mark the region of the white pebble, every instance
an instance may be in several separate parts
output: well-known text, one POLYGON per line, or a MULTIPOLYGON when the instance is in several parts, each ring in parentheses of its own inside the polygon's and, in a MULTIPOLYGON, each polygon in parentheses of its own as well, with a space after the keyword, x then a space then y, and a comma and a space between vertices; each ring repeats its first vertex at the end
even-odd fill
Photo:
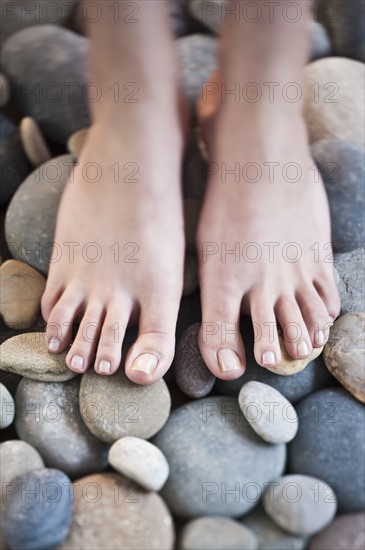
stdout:
POLYGON ((11 425, 14 419, 15 413, 15 407, 13 397, 4 385, 0 383, 0 429, 4 429, 11 425))

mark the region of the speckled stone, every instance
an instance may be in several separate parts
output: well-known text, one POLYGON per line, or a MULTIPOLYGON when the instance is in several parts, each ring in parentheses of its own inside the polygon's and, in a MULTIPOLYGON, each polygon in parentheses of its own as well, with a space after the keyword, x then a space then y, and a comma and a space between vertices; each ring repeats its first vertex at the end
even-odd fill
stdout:
POLYGON ((193 293, 198 287, 198 265, 197 256, 190 254, 185 255, 184 270, 183 295, 183 296, 187 296, 193 293))
POLYGON ((335 515, 337 506, 336 499, 333 489, 321 480, 313 477, 302 475, 286 475, 276 481, 268 487, 263 497, 263 505, 266 512, 279 526, 292 534, 306 536, 311 535, 325 528, 333 519, 335 515))
POLYGON ((1 73, 0 74, 0 108, 4 108, 6 106, 10 99, 10 87, 8 81, 5 76, 1 73))
POLYGON ((365 261, 364 248, 360 248, 348 253, 336 254, 334 258, 336 281, 341 301, 341 314, 343 315, 347 313, 361 311, 365 302, 365 287, 363 273, 365 270, 365 261))
POLYGON ((6 387, 0 382, 0 429, 4 429, 11 425, 14 419, 15 413, 15 408, 14 401, 12 396, 6 387))
POLYGON ((33 167, 37 167, 51 158, 51 154, 47 144, 35 120, 29 116, 22 119, 20 126, 20 132, 23 148, 29 161, 33 167))
POLYGON ((349 514, 337 516, 331 524, 325 529, 312 538, 309 545, 308 550, 350 550, 363 550, 365 547, 365 513, 363 512, 356 514, 349 514))
POLYGON ((0 455, 1 467, 0 471, 1 491, 3 491, 8 483, 12 483, 14 479, 25 474, 29 471, 44 468, 44 463, 42 458, 36 449, 24 441, 18 440, 9 440, 0 444, 0 455))
POLYGON ((92 435, 83 422, 79 410, 78 396, 80 380, 79 378, 63 383, 47 383, 24 379, 20 383, 16 392, 16 419, 15 424, 17 432, 20 438, 34 446, 41 454, 47 466, 59 468, 73 478, 82 475, 103 470, 107 464, 107 454, 109 447, 92 435))
POLYGON ((67 142, 67 148, 70 154, 72 154, 75 158, 79 158, 83 147, 87 138, 89 132, 89 128, 85 128, 77 131, 71 135, 67 142))
POLYGON ((118 474, 107 473, 96 475, 90 475, 74 482, 74 517, 69 535, 63 544, 57 550, 92 550, 109 549, 148 550, 172 550, 174 546, 174 534, 173 521, 169 511, 163 500, 157 493, 147 492, 118 474))
POLYGON ((257 540, 254 534, 251 530, 234 520, 225 517, 213 516, 195 519, 185 524, 180 534, 179 545, 179 550, 221 550, 224 548, 231 550, 258 550, 257 540))
POLYGON ((67 367, 65 360, 67 353, 66 351, 58 354, 52 354, 48 351, 45 338, 45 333, 37 332, 31 332, 20 334, 8 339, 0 345, 1 355, 0 370, 9 371, 34 380, 52 382, 60 382, 68 380, 77 375, 67 367))

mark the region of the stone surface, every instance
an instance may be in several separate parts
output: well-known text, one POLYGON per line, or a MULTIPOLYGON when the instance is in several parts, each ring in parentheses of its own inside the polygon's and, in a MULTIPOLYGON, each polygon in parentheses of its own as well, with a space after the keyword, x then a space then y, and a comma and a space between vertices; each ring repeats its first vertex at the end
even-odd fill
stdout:
POLYGON ((0 382, 0 429, 4 429, 11 425, 14 419, 15 412, 15 408, 14 401, 12 396, 6 387, 0 382))
POLYGON ((193 293, 198 287, 198 262, 196 256, 191 254, 185 255, 184 270, 183 295, 183 296, 187 296, 193 293))
POLYGON ((330 39, 326 28, 317 21, 310 21, 309 25, 310 33, 310 53, 309 60, 312 61, 325 57, 330 56, 332 51, 332 47, 330 39))
POLYGON ((238 399, 241 410, 246 419, 249 423, 254 431, 264 440, 269 443, 286 443, 290 441, 295 437, 298 427, 298 420, 296 412, 294 408, 288 400, 279 392, 269 385, 254 381, 250 381, 243 385, 240 391, 238 399))
POLYGON ((139 438, 126 436, 116 441, 111 447, 108 454, 108 459, 110 464, 116 471, 135 482, 149 491, 159 491, 165 483, 169 473, 169 467, 166 459, 159 449, 151 443, 139 438))
POLYGON ((174 534, 173 521, 169 511, 161 497, 157 493, 146 492, 128 480, 117 474, 107 473, 85 477, 74 483, 74 518, 69 535, 59 550, 98 550, 102 549, 155 550, 172 550, 174 543, 174 534))
POLYGON ((345 390, 341 388, 327 388, 314 393, 306 398, 296 406, 299 419, 299 429, 296 437, 288 446, 288 471, 292 473, 298 473, 316 477, 331 485, 336 495, 340 512, 357 512, 365 509, 365 446, 364 437, 365 427, 364 406, 345 390))
POLYGON ((51 154, 37 123, 32 117, 24 117, 20 124, 20 132, 23 148, 29 161, 34 168, 51 159, 51 154))
POLYGON ((263 505, 266 512, 280 527, 292 534, 306 536, 311 535, 321 530, 329 524, 333 519, 335 515, 337 506, 335 495, 332 488, 319 479, 313 477, 301 475, 286 475, 268 487, 263 497, 263 505))
POLYGON ((13 482, 15 486, 15 492, 8 496, 3 518, 3 524, 5 540, 12 549, 33 550, 47 550, 58 547, 68 534, 72 520, 71 480, 62 472, 54 469, 42 469, 31 471, 18 478, 13 482), (25 490, 30 493, 24 498, 25 490))
POLYGON ((341 140, 321 140, 312 146, 312 155, 318 167, 324 183, 329 201, 332 225, 332 244, 335 252, 346 252, 362 247, 365 239, 364 217, 363 213, 364 205, 364 194, 363 183, 365 179, 365 162, 364 151, 341 140))
POLYGON ((216 378, 207 367, 200 353, 198 345, 198 335, 200 328, 200 323, 196 323, 187 329, 179 341, 176 350, 174 361, 174 371, 176 383, 182 392, 189 397, 196 398, 204 397, 210 393, 214 385, 216 378))
POLYGON ((351 312, 362 311, 365 301, 365 288, 363 274, 365 267, 365 263, 364 248, 360 248, 348 253, 336 254, 334 258, 335 268, 337 272, 337 284, 341 302, 341 315, 351 312))
POLYGON ((1 72, 0 74, 0 108, 4 108, 6 106, 10 99, 10 87, 7 79, 1 72))
POLYGON ((9 328, 22 329, 30 328, 35 322, 40 312, 40 305, 46 282, 44 277, 32 267, 22 262, 15 260, 8 260, 1 265, 0 270, 1 291, 0 306, 0 313, 4 322, 9 328))
POLYGON ((365 114, 364 87, 364 63, 343 58, 330 57, 310 63, 305 69, 305 88, 306 92, 304 113, 309 133, 310 143, 325 139, 339 139, 350 143, 363 149, 365 129, 363 123, 365 114))
POLYGON ((63 28, 52 25, 42 25, 24 29, 13 35, 7 40, 2 49, 2 68, 11 85, 14 99, 21 112, 35 119, 46 136, 61 144, 66 144, 67 140, 75 131, 89 126, 90 120, 87 98, 94 101, 101 93, 100 86, 87 85, 86 63, 87 39, 63 28))
POLYGON ((337 516, 331 524, 325 529, 313 537, 309 545, 309 550, 350 550, 363 550, 365 547, 365 514, 364 512, 356 514, 349 514, 337 516))
POLYGON ((61 469, 71 477, 75 477, 102 470, 106 467, 108 446, 93 436, 87 428, 82 420, 79 409, 78 396, 80 379, 79 378, 63 383, 47 383, 24 379, 20 383, 16 392, 16 418, 15 423, 17 432, 20 438, 34 446, 41 454, 47 466, 61 469))
POLYGON ((23 475, 32 470, 44 468, 44 463, 42 458, 36 449, 24 441, 18 440, 9 440, 0 444, 0 455, 1 467, 0 471, 1 491, 2 491, 6 488, 6 484, 11 483, 16 478, 23 475))
POLYGON ((151 385, 137 385, 130 381, 126 376, 122 367, 113 376, 100 376, 90 369, 83 375, 80 388, 80 407, 82 416, 90 431, 101 440, 111 443, 125 436, 133 436, 148 439, 158 432, 166 422, 170 412, 171 402, 169 391, 163 379, 151 385))
POLYGON ((30 170, 25 154, 23 150, 18 129, 10 119, 2 113, 0 113, 0 125, 1 129, 0 142, 1 183, 0 190, 0 205, 7 203, 11 198, 24 179, 28 174, 30 170))
POLYGON ((329 339, 324 348, 324 360, 327 367, 333 376, 353 395, 361 402, 365 404, 365 368, 364 345, 365 323, 365 317, 364 313, 349 313, 337 319, 331 331, 329 339))
POLYGON ((184 518, 194 518, 201 515, 239 516, 249 511, 258 502, 265 483, 271 481, 280 475, 284 469, 286 452, 284 445, 269 445, 256 435, 241 413, 236 399, 216 396, 188 403, 173 411, 161 432, 153 439, 153 443, 158 446, 167 458, 170 468, 170 475, 161 493, 175 515, 184 518))
POLYGON ((11 337, 1 344, 0 348, 1 352, 1 361, 0 366, 1 370, 9 371, 34 380, 52 382, 61 382, 73 378, 77 375, 67 367, 65 360, 68 351, 57 354, 52 354, 48 351, 45 338, 45 333, 37 332, 31 332, 11 337))
POLYGON ((294 374, 298 373, 304 370, 307 366, 310 363, 320 356, 324 348, 313 348, 313 349, 309 356, 303 359, 293 359, 287 352, 285 348, 284 343, 283 337, 279 334, 279 341, 281 352, 282 359, 280 364, 274 367, 264 367, 268 370, 278 375, 286 376, 290 376, 294 374))
POLYGON ((214 516, 195 519, 185 524, 181 532, 179 542, 179 550, 220 550, 224 549, 235 550, 257 550, 258 547, 256 538, 251 530, 234 520, 225 517, 214 516))
POLYGON ((43 273, 47 273, 50 260, 58 261, 66 251, 58 246, 53 254, 52 251, 55 227, 59 202, 65 185, 72 172, 74 159, 71 155, 65 155, 52 159, 35 170, 22 184, 13 198, 8 208, 5 221, 5 232, 8 245, 13 257, 29 264, 43 273))
POLYGON ((80 156, 82 149, 84 145, 89 132, 89 128, 86 128, 79 130, 72 134, 69 138, 67 142, 67 148, 70 154, 72 154, 76 159, 80 156))

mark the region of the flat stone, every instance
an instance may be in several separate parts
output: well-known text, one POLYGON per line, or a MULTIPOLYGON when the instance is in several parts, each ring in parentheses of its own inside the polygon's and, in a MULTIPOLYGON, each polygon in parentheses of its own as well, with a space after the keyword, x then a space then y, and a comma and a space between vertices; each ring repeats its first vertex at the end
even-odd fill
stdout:
POLYGON ((61 469, 72 478, 82 475, 103 470, 107 465, 107 454, 109 447, 92 435, 85 425, 80 415, 78 397, 80 380, 79 378, 63 383, 47 383, 24 379, 20 383, 17 389, 15 398, 16 406, 16 419, 15 424, 17 432, 20 438, 34 446, 41 454, 47 466, 61 469))
POLYGON ((306 93, 304 114, 309 134, 310 143, 325 139, 337 139, 345 141, 364 149, 364 137, 365 131, 363 123, 365 115, 365 105, 363 87, 365 67, 363 63, 349 59, 333 57, 328 57, 309 64, 305 69, 306 93))
POLYGON ((295 409, 287 399, 279 392, 270 386, 256 381, 250 381, 243 385, 240 391, 238 399, 241 410, 246 419, 254 431, 264 440, 269 443, 286 443, 292 440, 296 435, 298 428, 298 418, 295 409))
POLYGON ((198 336, 200 328, 200 323, 196 323, 188 328, 184 333, 177 345, 174 361, 174 371, 176 383, 182 392, 186 395, 193 398, 199 398, 204 397, 210 393, 214 385, 216 378, 207 367, 200 353, 198 345, 198 336))
POLYGON ((365 546, 365 514, 363 512, 356 514, 349 514, 337 516, 330 525, 311 539, 308 549, 311 550, 350 550, 363 550, 365 546))
POLYGON ((198 265, 197 256, 190 254, 185 255, 184 270, 183 296, 187 296, 193 293, 198 287, 198 265))
POLYGON ((63 544, 57 550, 98 550, 102 549, 155 550, 172 550, 174 546, 174 533, 173 522, 170 512, 162 499, 157 493, 147 492, 118 474, 110 473, 91 475, 78 480, 74 484, 73 492, 74 496, 74 517, 69 535, 63 544))
POLYGON ((365 317, 364 313, 349 313, 337 319, 331 331, 329 339, 324 348, 324 360, 327 367, 333 376, 355 397, 364 404, 365 402, 365 369, 364 346, 365 322, 365 317))
POLYGON ((45 333, 35 332, 23 333, 10 338, 0 345, 1 357, 0 370, 8 371, 35 380, 49 382, 60 382, 72 379, 77 375, 67 367, 65 360, 67 353, 66 351, 58 354, 53 354, 48 351, 45 337, 45 333))
POLYGON ((365 270, 365 263, 364 248, 360 248, 349 253, 337 254, 334 257, 334 262, 337 273, 337 284, 341 302, 341 314, 343 315, 347 313, 361 311, 365 302, 365 288, 363 274, 365 270))
POLYGON ((149 491, 159 491, 163 486, 169 474, 169 466, 166 459, 161 451, 151 443, 139 438, 126 436, 113 443, 109 451, 108 458, 110 464, 116 471, 135 482, 149 491))
POLYGON ((8 81, 5 76, 1 72, 0 75, 0 108, 4 108, 6 106, 10 99, 10 87, 8 81))
POLYGON ((0 471, 1 491, 6 490, 6 485, 12 483, 14 479, 25 474, 30 471, 44 468, 44 463, 42 458, 36 449, 24 441, 18 440, 9 440, 0 444, 0 455, 1 467, 0 471))
POLYGON ((266 512, 271 518, 276 523, 291 534, 304 536, 311 535, 325 528, 333 519, 335 515, 337 506, 335 495, 331 487, 327 485, 321 480, 313 477, 302 475, 286 475, 268 487, 263 498, 263 505, 266 512), (315 495, 314 490, 318 493, 315 495))
POLYGON ((79 130, 72 134, 69 138, 67 142, 67 148, 70 154, 72 154, 75 158, 79 158, 89 132, 89 128, 86 128, 79 130))
POLYGON ((303 400, 296 407, 299 420, 299 429, 296 437, 288 446, 288 472, 293 473, 298 473, 319 478, 333 487, 337 498, 340 513, 363 511, 365 507, 365 460, 364 439, 365 425, 364 406, 343 388, 327 388, 314 393, 303 400))
POLYGON ((50 160, 51 156, 48 146, 40 130, 38 125, 34 119, 30 117, 24 117, 20 124, 20 134, 23 147, 29 161, 33 167, 37 167, 47 161, 50 160))
POLYGON ((203 515, 239 516, 251 510, 260 498, 265 483, 269 482, 281 475, 285 465, 286 445, 269 445, 257 436, 241 413, 236 399, 224 397, 214 396, 185 404, 172 412, 164 428, 153 439, 153 443, 166 455, 170 468, 170 475, 161 492, 175 516, 188 519, 203 515))
POLYGON ((324 348, 314 348, 308 357, 301 359, 295 359, 290 356, 287 352, 284 345, 284 341, 281 335, 279 333, 279 341, 281 352, 282 359, 280 364, 274 367, 264 367, 268 370, 278 375, 285 376, 290 376, 300 372, 306 368, 308 364, 315 360, 322 352, 324 348))
POLYGON ((4 322, 9 328, 24 329, 30 328, 35 322, 40 312, 41 298, 44 292, 46 281, 44 277, 36 270, 23 262, 15 260, 8 260, 1 265, 0 270, 1 289, 0 308, 0 313, 4 322))
POLYGON ((14 401, 12 396, 6 387, 0 382, 0 429, 4 429, 11 425, 14 419, 15 413, 15 408, 14 401))
POLYGON ((163 379, 151 385, 136 385, 126 377, 122 366, 113 376, 101 376, 91 369, 83 375, 80 388, 80 410, 85 423, 91 432, 101 440, 111 443, 125 436, 133 436, 148 440, 161 429, 168 419, 171 403, 169 391, 163 379))
POLYGON ((231 550, 258 550, 257 540, 253 532, 249 529, 238 522, 225 517, 214 516, 195 519, 185 524, 180 534, 179 545, 179 549, 184 550, 221 550, 224 548, 231 550))

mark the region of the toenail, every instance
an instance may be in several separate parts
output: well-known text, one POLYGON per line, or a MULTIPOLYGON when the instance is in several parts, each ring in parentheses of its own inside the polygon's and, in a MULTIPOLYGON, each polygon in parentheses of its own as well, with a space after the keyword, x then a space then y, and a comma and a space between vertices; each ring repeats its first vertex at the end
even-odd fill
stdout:
POLYGON ((267 351, 262 354, 262 364, 265 365, 275 365, 276 362, 275 355, 272 351, 267 351))
POLYGON ((315 334, 315 340, 316 344, 323 346, 325 342, 325 335, 323 331, 317 331, 315 334))
POLYGON ((302 341, 298 344, 297 348, 297 352, 300 357, 304 357, 308 356, 310 352, 308 344, 304 341, 302 341))
POLYGON ((110 373, 111 371, 111 364, 109 361, 105 360, 100 360, 97 367, 97 371, 100 373, 110 373))
POLYGON ((61 343, 59 339, 57 338, 51 338, 48 344, 48 347, 49 351, 55 352, 59 351, 61 343))
POLYGON ((158 365, 158 359, 155 355, 146 353, 139 356, 135 359, 131 367, 132 370, 141 371, 146 373, 152 376, 158 365))
POLYGON ((242 365, 239 357, 233 350, 227 349, 220 349, 217 354, 219 366, 222 373, 229 371, 236 370, 242 370, 242 365))
POLYGON ((74 355, 72 358, 71 363, 72 368, 73 368, 78 371, 82 372, 84 369, 84 358, 78 355, 74 355))

